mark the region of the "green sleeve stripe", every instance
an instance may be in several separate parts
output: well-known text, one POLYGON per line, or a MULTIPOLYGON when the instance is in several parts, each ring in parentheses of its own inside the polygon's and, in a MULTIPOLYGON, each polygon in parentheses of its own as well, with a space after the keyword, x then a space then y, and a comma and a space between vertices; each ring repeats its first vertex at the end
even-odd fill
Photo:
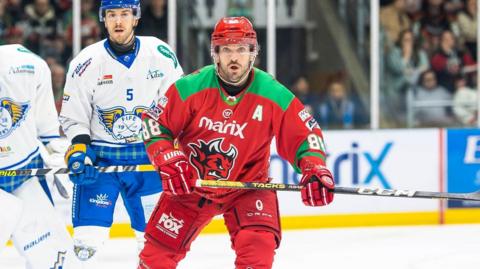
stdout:
MULTIPOLYGON (((172 132, 168 129, 163 126, 159 125, 160 133, 163 136, 168 136, 173 138, 172 132)), ((144 121, 147 124, 145 124, 147 127, 148 128, 150 127, 148 123, 148 120, 152 118, 145 118, 144 121)), ((148 130, 151 135, 153 133, 149 130, 148 130)))
POLYGON ((190 74, 178 80, 175 84, 179 95, 182 101, 184 101, 189 97, 201 91, 213 88, 218 88, 218 83, 216 77, 215 69, 213 65, 209 65, 196 72, 190 74))
POLYGON ((173 136, 170 130, 162 126, 160 126, 160 129, 162 136, 167 136, 173 139, 173 136))
POLYGON ((145 142, 144 132, 146 131, 149 133, 150 139, 147 140, 149 141, 145 143, 147 147, 156 142, 160 140, 168 140, 173 141, 173 137, 172 132, 168 129, 160 125, 158 127, 160 132, 155 135, 152 135, 152 131, 150 129, 149 120, 155 121, 153 119, 149 118, 145 118, 144 120, 145 124, 143 125, 149 130, 143 130, 142 133, 142 138, 145 142))
POLYGON ((168 137, 156 137, 151 139, 146 143, 145 144, 145 145, 147 148, 153 144, 159 141, 172 141, 173 143, 173 139, 172 139, 168 137))
POLYGON ((294 162, 292 165, 294 169, 297 173, 301 173, 301 170, 299 166, 298 165, 298 161, 302 158, 306 156, 313 156, 321 158, 324 161, 326 161, 326 157, 323 155, 317 152, 312 152, 308 150, 310 150, 308 141, 306 139, 300 146, 298 150, 297 151, 294 161, 294 162))
POLYGON ((274 79, 271 75, 265 72, 255 68, 255 76, 253 81, 249 88, 249 92, 263 97, 273 102, 279 106, 283 111, 287 110, 287 109, 295 97, 295 95, 278 81, 274 79))

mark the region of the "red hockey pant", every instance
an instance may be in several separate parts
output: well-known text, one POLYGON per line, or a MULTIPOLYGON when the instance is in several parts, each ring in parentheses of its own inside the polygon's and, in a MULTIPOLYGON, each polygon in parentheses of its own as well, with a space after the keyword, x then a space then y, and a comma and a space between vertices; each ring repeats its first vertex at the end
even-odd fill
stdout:
POLYGON ((207 200, 196 194, 177 196, 163 194, 147 226, 145 247, 140 254, 140 262, 139 269, 172 269, 177 267, 178 262, 184 258, 189 250, 191 243, 215 215, 223 214, 236 257, 235 263, 236 269, 271 269, 275 252, 280 242, 281 236, 276 193, 265 191, 246 191, 228 203, 220 204, 207 200))

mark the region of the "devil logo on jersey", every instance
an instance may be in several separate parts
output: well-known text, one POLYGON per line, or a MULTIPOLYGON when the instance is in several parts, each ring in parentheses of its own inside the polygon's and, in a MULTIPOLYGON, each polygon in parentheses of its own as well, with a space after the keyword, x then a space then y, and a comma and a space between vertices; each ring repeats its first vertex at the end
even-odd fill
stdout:
POLYGON ((219 138, 206 142, 199 140, 199 144, 191 143, 189 145, 192 150, 192 154, 190 156, 190 162, 196 169, 201 179, 210 180, 224 180, 228 178, 233 167, 238 154, 238 150, 234 145, 230 145, 229 149, 225 152, 222 148, 223 138, 219 138))

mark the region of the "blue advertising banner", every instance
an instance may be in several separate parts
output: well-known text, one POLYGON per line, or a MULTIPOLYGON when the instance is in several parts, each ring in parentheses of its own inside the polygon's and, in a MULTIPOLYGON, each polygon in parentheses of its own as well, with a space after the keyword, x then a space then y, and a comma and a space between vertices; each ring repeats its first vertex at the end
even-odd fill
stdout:
MULTIPOLYGON (((447 186, 447 192, 474 192, 480 190, 480 129, 448 129, 446 132, 446 148, 447 186)), ((464 201, 448 201, 448 207, 452 208, 467 207, 480 207, 480 202, 464 201)))

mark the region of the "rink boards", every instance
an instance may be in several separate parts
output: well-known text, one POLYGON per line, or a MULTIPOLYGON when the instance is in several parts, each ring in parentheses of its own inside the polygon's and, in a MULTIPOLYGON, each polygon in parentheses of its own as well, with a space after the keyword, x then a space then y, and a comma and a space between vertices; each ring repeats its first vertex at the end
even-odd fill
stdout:
MULTIPOLYGON (((480 189, 480 130, 472 129, 451 130, 445 129, 409 129, 372 131, 368 130, 325 131, 328 158, 327 165, 334 175, 338 186, 357 187, 361 186, 411 190, 460 192, 470 192, 480 189)), ((373 226, 382 225, 411 225, 451 223, 480 223, 480 204, 469 202, 443 202, 438 200, 382 197, 369 197, 353 195, 337 195, 332 205, 325 207, 306 207, 301 203, 300 192, 279 192, 279 198, 283 229, 300 229, 326 227, 373 226)), ((290 165, 279 157, 274 144, 272 145, 271 174, 275 182, 297 184, 301 176, 295 174, 290 165)), ((117 212, 111 236, 127 236, 132 234, 128 224, 128 218, 120 200, 117 204, 117 212)), ((224 232, 223 219, 216 219, 206 228, 206 232, 224 232)), ((67 201, 62 200, 59 207, 68 220, 69 209, 67 201)))

